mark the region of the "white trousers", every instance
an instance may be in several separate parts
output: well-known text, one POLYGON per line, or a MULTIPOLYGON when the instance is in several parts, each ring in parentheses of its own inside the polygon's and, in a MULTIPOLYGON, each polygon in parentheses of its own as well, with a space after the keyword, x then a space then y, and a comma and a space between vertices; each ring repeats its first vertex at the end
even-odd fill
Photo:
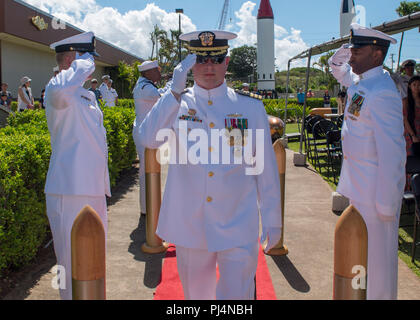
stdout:
POLYGON ((184 296, 186 300, 254 300, 255 285, 254 280, 256 272, 258 260, 258 242, 244 247, 235 248, 217 252, 210 252, 200 249, 192 249, 179 246, 176 246, 177 264, 178 272, 183 286, 184 296), (217 282, 216 265, 218 265, 220 278, 217 282))
MULTIPOLYGON (((72 283, 71 260, 71 232, 74 220, 86 204, 90 205, 98 214, 103 222, 105 233, 105 240, 107 236, 107 208, 105 195, 101 197, 71 196, 46 194, 47 214, 52 232, 55 252, 57 260, 57 265, 64 267, 65 275, 65 283, 60 283, 60 295, 63 300, 72 300, 72 283)), ((56 277, 61 280, 63 275, 56 277)))
POLYGON ((141 213, 146 214, 146 191, 145 170, 145 162, 144 158, 145 152, 145 148, 140 146, 136 147, 139 159, 139 195, 140 209, 141 213))
POLYGON ((398 241, 399 221, 400 209, 396 215, 396 221, 388 222, 381 221, 378 217, 376 207, 365 205, 353 201, 351 202, 361 214, 366 224, 368 232, 368 251, 367 290, 367 300, 397 300, 398 263, 398 241))

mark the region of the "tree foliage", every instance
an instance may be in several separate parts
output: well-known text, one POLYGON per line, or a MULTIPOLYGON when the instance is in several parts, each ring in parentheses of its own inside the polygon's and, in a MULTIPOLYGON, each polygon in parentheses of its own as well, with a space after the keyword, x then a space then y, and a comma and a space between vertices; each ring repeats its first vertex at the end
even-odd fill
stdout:
POLYGON ((396 11, 400 17, 401 17, 420 11, 420 2, 418 1, 402 1, 396 11))
POLYGON ((229 68, 228 66, 228 71, 232 73, 234 79, 241 78, 245 78, 255 73, 257 66, 257 51, 255 47, 245 45, 241 47, 235 48, 231 50, 229 68))

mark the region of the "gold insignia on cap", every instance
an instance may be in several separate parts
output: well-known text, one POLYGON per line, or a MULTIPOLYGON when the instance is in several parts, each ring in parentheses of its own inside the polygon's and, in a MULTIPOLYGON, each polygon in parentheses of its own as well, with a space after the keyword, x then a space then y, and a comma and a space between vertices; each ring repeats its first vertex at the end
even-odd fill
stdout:
POLYGON ((213 42, 215 38, 215 34, 211 32, 204 32, 199 35, 199 39, 201 40, 201 45, 204 47, 213 46, 213 42))

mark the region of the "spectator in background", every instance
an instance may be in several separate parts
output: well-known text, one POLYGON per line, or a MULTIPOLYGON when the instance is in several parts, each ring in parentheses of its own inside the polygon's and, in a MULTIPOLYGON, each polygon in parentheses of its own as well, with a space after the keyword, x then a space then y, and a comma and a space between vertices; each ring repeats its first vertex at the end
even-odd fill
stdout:
POLYGON ((307 95, 308 98, 310 98, 314 97, 314 95, 311 89, 309 89, 307 95))
POLYGON ((41 92, 41 97, 39 101, 39 108, 41 109, 45 109, 44 99, 45 95, 45 90, 44 88, 41 92))
POLYGON ((31 80, 29 77, 25 76, 25 77, 21 78, 20 83, 21 81, 21 85, 18 90, 18 103, 17 112, 21 112, 27 109, 34 109, 34 100, 31 89, 30 84, 31 84, 31 80))
POLYGON ((8 84, 6 83, 2 83, 1 86, 1 90, 0 94, 1 94, 5 93, 7 96, 7 104, 10 105, 11 105, 11 104, 13 100, 13 98, 11 92, 7 91, 8 87, 8 84))
POLYGON ((410 79, 407 88, 407 108, 404 108, 404 122, 405 128, 406 150, 408 155, 412 155, 411 148, 412 144, 415 143, 420 142, 420 76, 415 76, 410 79))
POLYGON ((413 60, 405 60, 401 65, 400 72, 395 73, 391 75, 391 76, 395 83, 400 93, 403 100, 403 104, 407 104, 407 97, 408 83, 410 79, 414 76, 414 71, 416 64, 417 63, 413 60), (403 74, 400 73, 402 72, 403 74))
POLYGON ((112 86, 113 81, 110 78, 107 83, 107 85, 101 92, 106 107, 115 107, 118 102, 118 95, 116 91, 112 86))
POLYGON ((347 94, 346 90, 343 87, 338 94, 338 98, 337 102, 338 108, 337 113, 340 115, 342 115, 344 112, 346 104, 346 100, 347 94))
POLYGON ((329 91, 327 90, 326 89, 323 97, 324 101, 324 108, 329 108, 330 106, 330 102, 331 98, 329 94, 329 91))
POLYGON ((57 66, 53 68, 54 77, 59 74, 60 70, 59 72, 59 67, 57 66))
POLYGON ((299 88, 297 96, 298 104, 300 105, 304 105, 305 98, 305 94, 302 92, 302 88, 299 88))
POLYGON ((102 96, 101 92, 97 87, 98 83, 97 79, 92 79, 91 82, 91 88, 90 86, 89 91, 91 91, 95 94, 98 104, 100 104, 100 100, 102 100, 102 96))
POLYGON ((100 92, 101 90, 101 95, 104 96, 103 92, 107 87, 108 83, 110 79, 110 76, 109 75, 105 75, 103 76, 102 77, 102 82, 100 86, 99 87, 100 92))
POLYGON ((247 83, 243 83, 242 86, 242 91, 247 92, 251 91, 249 89, 249 84, 247 83))
POLYGON ((7 102, 8 98, 7 93, 3 92, 1 92, 0 97, 0 104, 3 108, 2 109, 10 113, 11 111, 11 105, 7 102))

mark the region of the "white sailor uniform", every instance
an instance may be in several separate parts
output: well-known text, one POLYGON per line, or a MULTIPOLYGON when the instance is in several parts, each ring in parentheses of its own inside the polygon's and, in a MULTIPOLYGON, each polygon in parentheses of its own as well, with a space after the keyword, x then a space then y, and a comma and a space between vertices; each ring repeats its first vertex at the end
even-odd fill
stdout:
POLYGON ((259 210, 263 226, 281 228, 281 210, 280 185, 276 161, 270 137, 270 131, 264 107, 261 101, 240 95, 224 83, 213 90, 205 90, 196 84, 181 96, 179 103, 170 91, 162 96, 134 134, 136 141, 148 148, 157 149, 163 142, 156 139, 162 128, 174 134, 171 146, 171 157, 175 156, 178 164, 170 164, 157 230, 157 234, 163 239, 176 245, 179 264, 178 268, 186 299, 253 299, 254 291, 254 278, 256 270, 258 254, 259 210), (213 140, 211 131, 235 127, 251 129, 255 137, 256 128, 264 130, 264 137, 257 142, 265 149, 257 149, 255 141, 252 146, 252 153, 255 157, 257 151, 263 158, 263 170, 254 175, 246 175, 247 166, 243 161, 240 165, 233 163, 238 146, 228 144, 224 137, 213 140), (193 141, 197 141, 197 135, 209 146, 197 153, 193 141), (223 164, 223 148, 227 148, 231 158, 231 163, 223 164), (192 153, 199 154, 200 160, 196 165, 188 160, 192 153), (216 261, 219 265, 220 279, 216 286, 216 261))
POLYGON ((58 75, 51 79, 46 87, 45 96, 47 122, 51 137, 51 144, 52 150, 45 188, 47 208, 47 213, 52 231, 56 256, 58 265, 64 266, 66 274, 65 289, 60 289, 61 299, 72 299, 71 269, 71 229, 75 218, 82 208, 88 204, 98 213, 102 220, 106 233, 107 229, 107 208, 105 195, 110 196, 110 187, 108 171, 108 152, 106 136, 106 131, 103 125, 103 114, 97 104, 95 94, 83 88, 83 84, 94 71, 95 67, 94 59, 88 52, 73 62, 68 70, 62 70, 58 75))
MULTIPOLYGON (((347 197, 350 201, 360 212, 367 226, 368 233, 367 299, 397 299, 398 250, 398 238, 399 216, 405 181, 405 165, 406 157, 401 96, 388 72, 383 70, 382 66, 371 69, 359 76, 353 73, 350 66, 346 63, 341 65, 332 63, 334 56, 329 60, 333 75, 340 83, 348 88, 348 99, 345 111, 342 131, 343 161, 340 179, 337 191, 347 197), (395 218, 392 222, 384 222, 379 215, 395 218)), ((337 51, 337 55, 343 54, 337 51)))

